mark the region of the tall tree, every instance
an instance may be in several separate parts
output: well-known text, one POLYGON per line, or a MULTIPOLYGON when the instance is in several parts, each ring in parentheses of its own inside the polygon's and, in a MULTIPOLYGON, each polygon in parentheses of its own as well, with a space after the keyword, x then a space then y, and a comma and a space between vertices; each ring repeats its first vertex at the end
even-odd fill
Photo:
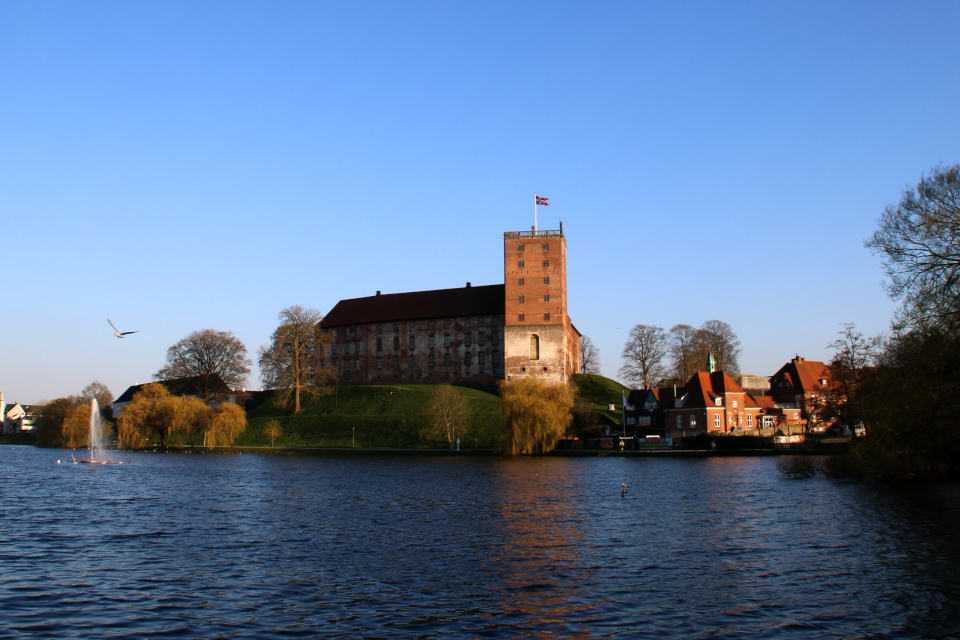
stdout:
POLYGON ((929 176, 923 175, 916 187, 905 189, 898 204, 887 206, 878 223, 879 228, 864 244, 880 255, 889 280, 885 286, 892 299, 903 301, 898 323, 904 328, 938 326, 950 330, 960 326, 960 164, 948 167, 935 166, 929 176))
POLYGON ((600 374, 599 350, 588 336, 582 336, 580 346, 580 358, 581 368, 580 373, 587 374, 600 374))
POLYGON ((282 402, 293 400, 295 414, 301 410, 300 399, 302 393, 314 395, 329 392, 327 386, 336 379, 336 368, 324 366, 324 350, 333 338, 320 329, 321 312, 295 305, 281 311, 279 315, 280 324, 274 332, 269 345, 261 346, 258 352, 261 377, 265 387, 279 390, 278 399, 282 402))
POLYGON ((544 453, 552 449, 558 440, 565 435, 572 422, 575 392, 570 384, 550 384, 537 377, 531 377, 502 381, 500 385, 500 402, 506 426, 506 437, 505 450, 510 455, 544 453))
POLYGON ((671 361, 672 376, 682 384, 686 383, 698 369, 700 364, 696 362, 696 346, 697 330, 689 324, 676 324, 670 329, 668 349, 671 361))
POLYGON ((472 411, 467 400, 459 391, 449 384, 443 384, 437 386, 431 394, 427 407, 427 413, 429 424, 421 434, 425 439, 436 440, 444 437, 448 443, 453 443, 456 427, 460 427, 460 437, 465 435, 470 425, 472 411))
POLYGON ((169 348, 166 357, 167 363, 153 376, 155 380, 166 380, 199 376, 198 390, 207 401, 218 393, 216 375, 231 389, 237 389, 244 386, 250 371, 246 346, 231 332, 206 329, 199 331, 195 331, 169 348))
POLYGON ((876 364, 883 351, 883 336, 865 337, 861 331, 857 330, 854 323, 843 323, 839 338, 826 347, 834 349, 834 354, 828 366, 830 377, 829 385, 818 398, 814 399, 814 415, 809 417, 812 422, 827 423, 838 420, 852 426, 862 421, 862 398, 859 390, 869 373, 869 368, 876 364))
POLYGON ((651 384, 663 376, 664 370, 662 362, 667 353, 667 335, 662 328, 651 325, 637 324, 632 328, 622 353, 624 363, 619 372, 620 377, 634 384, 638 384, 643 388, 650 388, 651 384))
POLYGON ((112 394, 108 387, 103 383, 99 381, 94 381, 85 387, 81 392, 81 397, 87 399, 88 403, 90 398, 95 398, 101 410, 105 409, 111 405, 114 399, 112 394))
POLYGON ((732 375, 739 373, 739 357, 742 352, 739 339, 729 324, 718 320, 707 320, 696 332, 694 351, 698 367, 704 367, 708 354, 713 354, 717 370, 724 371, 732 375))

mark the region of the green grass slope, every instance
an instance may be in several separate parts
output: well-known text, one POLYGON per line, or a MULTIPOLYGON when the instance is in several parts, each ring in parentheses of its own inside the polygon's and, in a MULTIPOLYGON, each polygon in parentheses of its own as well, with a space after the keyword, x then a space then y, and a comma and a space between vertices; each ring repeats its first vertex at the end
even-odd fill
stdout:
POLYGON ((629 395, 630 389, 615 380, 596 374, 573 374, 573 381, 579 390, 582 397, 592 404, 603 420, 607 421, 607 426, 620 426, 622 423, 623 395, 629 395), (617 409, 612 412, 607 409, 612 403, 617 409))
MULTIPOLYGON (((262 432, 268 421, 279 420, 283 434, 275 441, 275 446, 305 447, 310 446, 335 447, 352 447, 354 439, 357 447, 413 448, 447 446, 446 442, 422 441, 418 433, 427 425, 427 408, 434 385, 385 385, 381 386, 344 386, 331 395, 301 401, 301 414, 293 415, 291 408, 278 406, 271 396, 247 404, 248 428, 235 444, 245 446, 269 446, 270 441, 262 432)), ((471 421, 459 434, 462 448, 489 447, 499 442, 503 436, 502 416, 496 395, 470 388, 454 386, 469 402, 474 414, 471 421)))

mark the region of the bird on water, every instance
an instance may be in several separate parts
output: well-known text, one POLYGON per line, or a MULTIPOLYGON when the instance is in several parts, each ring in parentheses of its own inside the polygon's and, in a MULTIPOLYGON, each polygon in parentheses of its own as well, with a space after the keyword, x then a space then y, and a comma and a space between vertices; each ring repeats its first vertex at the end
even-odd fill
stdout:
POLYGON ((628 486, 626 483, 622 483, 622 489, 621 496, 622 498, 625 497, 625 493, 628 486))
POLYGON ((127 335, 138 332, 139 331, 134 331, 120 332, 112 322, 109 318, 108 322, 115 332, 114 335, 118 338, 122 338, 127 335))

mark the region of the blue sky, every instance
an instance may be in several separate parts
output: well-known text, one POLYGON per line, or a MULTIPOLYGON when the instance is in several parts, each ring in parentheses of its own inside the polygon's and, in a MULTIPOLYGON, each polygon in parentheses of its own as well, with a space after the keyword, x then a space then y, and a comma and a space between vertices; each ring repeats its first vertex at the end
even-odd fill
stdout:
POLYGON ((934 164, 959 162, 960 4, 953 2, 483 2, 8 2, 0 3, 0 209, 5 241, 0 387, 8 401, 36 402, 78 392, 92 380, 103 380, 116 395, 160 369, 168 347, 198 328, 234 331, 252 353, 267 341, 281 309, 294 303, 327 311, 341 298, 502 282, 502 232, 532 225, 534 191, 551 199, 540 211, 540 228, 555 228, 562 219, 568 242, 569 306, 573 322, 600 347, 603 373, 615 377, 628 331, 636 323, 698 325, 713 317, 730 323, 743 342, 742 371, 768 376, 795 354, 824 360, 842 322, 854 322, 869 335, 885 331, 895 305, 883 294, 881 263, 862 246, 884 208, 934 164), (114 339, 106 318, 137 335, 114 339))

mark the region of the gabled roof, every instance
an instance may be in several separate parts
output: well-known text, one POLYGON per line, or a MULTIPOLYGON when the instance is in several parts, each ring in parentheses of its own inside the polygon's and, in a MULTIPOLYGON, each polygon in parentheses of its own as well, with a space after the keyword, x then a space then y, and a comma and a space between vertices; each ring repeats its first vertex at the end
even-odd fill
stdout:
MULTIPOLYGON (((730 393, 743 394, 743 407, 748 408, 755 408, 759 407, 758 403, 724 371, 709 372, 705 371, 698 371, 691 378, 685 387, 677 390, 678 397, 684 398, 684 408, 695 408, 716 407, 715 399, 730 393)), ((663 408, 673 408, 668 405, 663 408)))
POLYGON ((505 311, 505 286, 500 284, 483 286, 378 295, 339 301, 320 323, 325 328, 366 323, 438 318, 495 315, 503 315, 505 311))
POLYGON ((818 361, 810 361, 798 356, 779 369, 773 377, 783 374, 797 393, 807 393, 819 390, 823 387, 818 380, 823 379, 830 380, 829 368, 825 363, 818 361))
MULTIPOLYGON (((201 383, 205 381, 205 376, 194 376, 185 378, 157 381, 158 383, 163 385, 171 394, 177 396, 190 396, 199 395, 201 383)), ((131 402, 135 394, 141 391, 147 383, 130 386, 123 394, 114 401, 114 403, 124 403, 131 402)), ((216 393, 232 393, 232 391, 222 380, 219 376, 214 374, 212 378, 213 387, 216 389, 216 393)))

